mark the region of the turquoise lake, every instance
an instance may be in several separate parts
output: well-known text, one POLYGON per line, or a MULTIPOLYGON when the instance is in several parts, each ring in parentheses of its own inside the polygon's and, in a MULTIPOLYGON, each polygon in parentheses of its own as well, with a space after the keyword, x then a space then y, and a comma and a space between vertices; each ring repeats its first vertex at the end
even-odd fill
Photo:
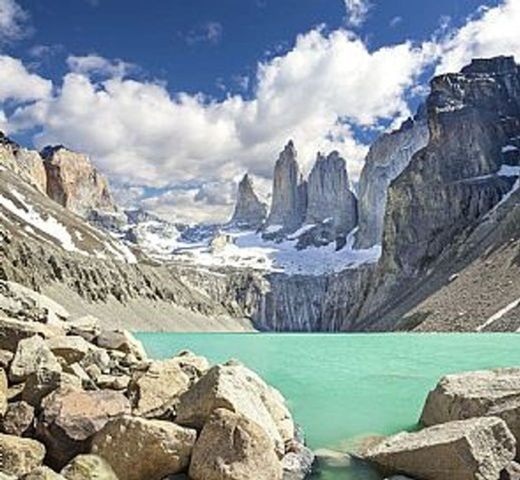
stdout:
MULTIPOLYGON (((268 334, 262 333, 236 334, 142 333, 138 335, 152 358, 167 358, 184 348, 207 357, 213 362, 222 362, 232 358, 238 359, 254 370, 283 393, 296 420, 304 429, 309 446, 314 449, 325 448, 347 451, 363 436, 378 434, 388 435, 404 429, 414 429, 427 393, 441 376, 448 373, 478 369, 520 365, 520 336, 516 334, 268 334)), ((378 478, 358 467, 351 467, 339 472, 324 472, 319 476, 320 480, 361 480, 378 478)))

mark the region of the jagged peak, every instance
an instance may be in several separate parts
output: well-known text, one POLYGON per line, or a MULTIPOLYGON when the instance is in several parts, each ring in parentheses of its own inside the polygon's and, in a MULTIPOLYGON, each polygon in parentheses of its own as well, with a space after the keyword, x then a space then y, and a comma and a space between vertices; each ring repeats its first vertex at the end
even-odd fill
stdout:
POLYGON ((48 160, 52 158, 54 154, 62 150, 73 153, 76 153, 62 144, 58 144, 56 145, 48 145, 44 147, 40 150, 40 155, 44 160, 48 160))
POLYGON ((294 144, 293 140, 292 139, 288 141, 288 142, 279 156, 279 160, 292 160, 296 161, 297 155, 297 151, 294 144))
POLYGON ((485 58, 480 58, 472 59, 470 64, 462 68, 461 73, 466 74, 496 74, 515 73, 518 68, 514 56, 495 56, 497 57, 485 58))

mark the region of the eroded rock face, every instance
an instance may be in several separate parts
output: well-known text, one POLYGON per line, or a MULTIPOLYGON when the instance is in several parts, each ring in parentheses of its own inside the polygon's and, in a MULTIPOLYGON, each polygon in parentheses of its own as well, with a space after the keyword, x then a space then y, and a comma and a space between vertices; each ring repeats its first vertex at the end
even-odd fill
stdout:
POLYGON ((301 174, 299 165, 296 159, 297 155, 296 150, 292 141, 290 141, 281 153, 275 165, 273 185, 273 192, 271 208, 266 224, 268 226, 279 226, 287 231, 295 231, 302 223, 305 216, 307 200, 307 186, 301 174))
POLYGON ((326 156, 319 154, 309 176, 307 190, 308 202, 305 223, 310 224, 320 223, 329 219, 338 234, 348 234, 357 224, 357 199, 351 190, 345 160, 335 151, 326 156))
POLYGON ((488 417, 447 423, 428 428, 416 433, 400 433, 381 442, 366 452, 365 457, 379 466, 384 474, 400 473, 416 478, 425 478, 431 480, 446 480, 447 478, 461 480, 497 480, 502 470, 508 466, 515 457, 516 441, 502 420, 495 417, 488 417))
POLYGON ((446 422, 484 416, 494 416, 503 419, 516 439, 520 442, 520 368, 507 368, 501 369, 470 372, 444 376, 435 388, 428 395, 420 420, 422 424, 429 426, 446 422))
POLYGON ((43 149, 41 153, 47 174, 47 192, 48 196, 66 208, 81 216, 87 217, 92 210, 115 212, 116 208, 110 193, 107 180, 95 169, 86 155, 71 151, 62 146, 51 146, 43 149))
POLYGON ((230 223, 244 229, 258 229, 263 223, 267 214, 267 206, 265 203, 261 202, 254 190, 252 181, 248 174, 245 174, 238 186, 237 199, 234 212, 232 217, 230 223))
POLYGON ((190 457, 196 438, 196 431, 178 426, 169 422, 157 420, 148 420, 136 417, 124 416, 109 423, 94 437, 92 444, 92 452, 100 456, 106 460, 120 479, 131 480, 162 480, 164 477, 184 471, 188 466, 190 457))
POLYGON ((46 193, 47 179, 45 170, 42 159, 38 152, 25 149, 10 139, 0 132, 0 165, 12 170, 15 174, 20 175, 22 179, 33 186, 42 193, 46 193))
POLYGON ((371 146, 364 163, 359 182, 359 229, 356 235, 355 247, 360 249, 369 248, 382 242, 383 227, 387 193, 390 183, 397 178, 409 163, 414 153, 426 146, 429 136, 428 128, 424 112, 420 111, 416 118, 407 120, 398 130, 389 133, 385 133, 375 140, 371 146))
POLYGON ((272 440, 258 424, 240 414, 224 409, 216 409, 205 425, 194 447, 188 475, 194 480, 249 480, 253 478, 260 480, 282 480, 282 468, 281 463, 276 454, 272 440))

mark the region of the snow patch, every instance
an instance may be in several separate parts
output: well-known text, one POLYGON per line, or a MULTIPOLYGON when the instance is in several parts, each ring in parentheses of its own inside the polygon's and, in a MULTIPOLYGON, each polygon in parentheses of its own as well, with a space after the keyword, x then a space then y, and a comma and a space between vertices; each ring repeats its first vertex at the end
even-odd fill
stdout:
POLYGON ((520 305, 520 298, 519 298, 507 305, 503 308, 490 317, 481 325, 477 327, 476 331, 481 332, 487 327, 503 317, 507 313, 520 305))
POLYGON ((502 153, 513 152, 511 151, 516 151, 519 149, 515 146, 510 144, 505 146, 501 148, 502 153))

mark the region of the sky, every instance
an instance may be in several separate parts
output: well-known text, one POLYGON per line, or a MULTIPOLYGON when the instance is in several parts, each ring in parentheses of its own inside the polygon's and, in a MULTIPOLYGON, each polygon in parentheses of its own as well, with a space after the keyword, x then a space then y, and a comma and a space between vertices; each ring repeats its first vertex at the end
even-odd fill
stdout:
POLYGON ((520 60, 520 0, 218 0, 25 0, 0 0, 0 128, 27 147, 41 148, 48 144, 59 144, 89 154, 97 167, 108 176, 117 200, 126 206, 142 206, 172 220, 191 222, 224 221, 232 211, 237 182, 247 170, 261 193, 269 194, 275 160, 289 139, 294 139, 303 172, 309 172, 318 151, 338 150, 346 160, 351 181, 357 181, 370 143, 378 134, 396 127, 416 110, 427 94, 431 75, 457 71, 475 57, 514 55, 520 60))

